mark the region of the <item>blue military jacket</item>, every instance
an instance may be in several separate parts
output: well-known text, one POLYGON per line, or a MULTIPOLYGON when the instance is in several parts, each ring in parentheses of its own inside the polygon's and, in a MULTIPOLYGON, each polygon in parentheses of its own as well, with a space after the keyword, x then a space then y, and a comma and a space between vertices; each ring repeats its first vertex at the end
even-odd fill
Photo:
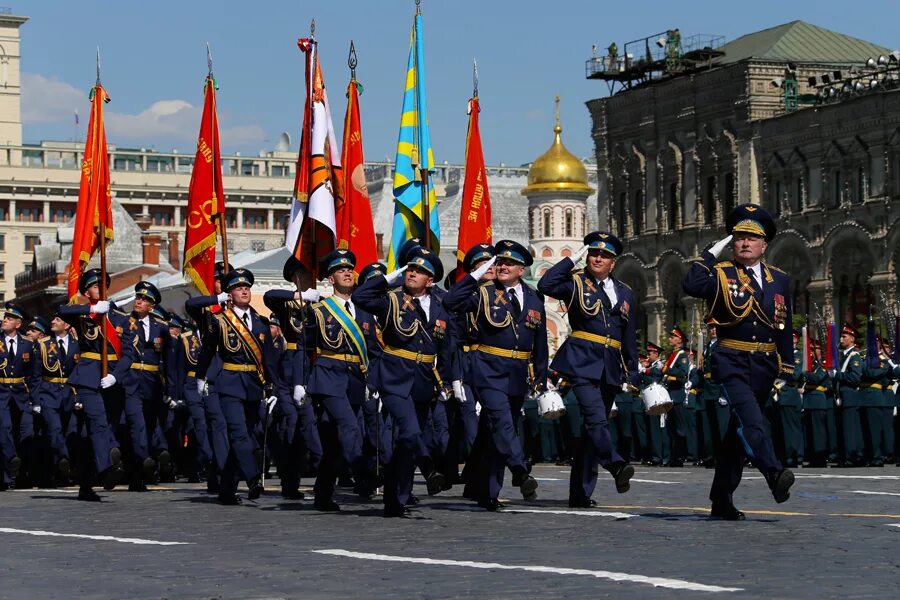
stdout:
POLYGON ((164 381, 166 385, 165 394, 172 396, 172 392, 169 388, 169 382, 172 378, 171 365, 164 359, 170 343, 169 325, 156 319, 152 315, 148 315, 149 329, 149 337, 145 337, 144 328, 139 317, 133 313, 132 318, 135 324, 134 334, 132 341, 136 353, 136 357, 125 377, 124 385, 126 393, 130 396, 139 394, 139 390, 144 390, 145 394, 155 394, 164 381))
POLYGON ((285 348, 280 358, 281 377, 284 386, 282 394, 291 393, 295 385, 307 386, 311 372, 311 359, 314 341, 307 336, 307 321, 309 317, 308 304, 301 300, 294 300, 295 291, 278 289, 265 292, 264 303, 279 319, 285 340, 285 348))
POLYGON ((68 335, 65 348, 55 336, 43 338, 35 344, 36 356, 32 363, 34 370, 36 392, 33 396, 33 401, 44 407, 56 409, 62 408, 70 410, 74 403, 74 397, 68 384, 68 378, 73 371, 77 362, 77 348, 75 340, 68 335))
POLYGON ((385 350, 378 359, 370 362, 369 383, 383 393, 409 397, 417 376, 421 378, 431 379, 438 388, 449 386, 452 379, 452 352, 456 342, 448 325, 450 318, 432 287, 430 309, 427 321, 423 320, 416 307, 413 298, 401 288, 388 289, 385 276, 374 276, 366 281, 353 293, 352 298, 355 306, 373 315, 380 326, 385 350), (436 356, 435 364, 407 359, 390 353, 394 349, 425 355, 436 356))
POLYGON ((471 314, 474 326, 471 332, 476 345, 531 353, 530 361, 496 355, 483 348, 469 353, 470 383, 476 386, 497 390, 513 396, 524 395, 529 389, 529 382, 532 388, 544 388, 548 370, 548 347, 545 309, 543 299, 530 287, 522 281, 523 303, 518 318, 501 285, 495 282, 480 283, 471 276, 466 276, 452 287, 444 299, 445 307, 459 315, 471 314))
POLYGON ((197 379, 208 379, 213 356, 219 356, 223 368, 215 381, 218 394, 241 398, 247 401, 260 401, 266 395, 275 393, 280 383, 280 374, 277 368, 278 358, 269 327, 256 312, 250 309, 250 329, 246 327, 231 307, 213 315, 211 329, 202 339, 197 368, 197 379))
POLYGON ((174 342, 174 356, 172 374, 172 381, 170 387, 170 394, 173 398, 186 399, 186 386, 194 384, 201 347, 200 337, 195 332, 191 331, 181 334, 174 342))
POLYGON ((69 378, 69 385, 100 390, 101 366, 100 352, 105 351, 110 358, 108 365, 109 371, 121 385, 133 362, 137 357, 133 339, 136 327, 134 320, 118 310, 111 310, 108 315, 109 320, 119 336, 122 355, 115 360, 115 351, 112 343, 108 341, 103 333, 99 316, 95 319, 92 315, 90 305, 66 305, 59 308, 59 316, 72 326, 77 333, 79 358, 77 364, 69 378))
MULTIPOLYGON (((197 323, 199 336, 201 340, 215 331, 217 322, 215 315, 222 310, 224 305, 219 305, 217 295, 197 296, 189 298, 185 303, 185 309, 188 315, 197 323)), ((221 357, 216 353, 212 357, 206 373, 207 379, 211 386, 215 386, 221 369, 221 357)))
POLYGON ((552 369, 570 378, 578 377, 617 386, 626 381, 636 382, 637 376, 637 347, 636 336, 637 306, 631 289, 613 277, 618 303, 607 311, 602 305, 600 293, 605 294, 601 285, 590 275, 582 271, 573 273, 574 264, 568 256, 549 269, 540 279, 537 287, 544 295, 566 302, 569 321, 573 332, 581 331, 592 335, 611 338, 621 344, 621 349, 588 340, 569 336, 557 352, 551 365, 552 369))
POLYGON ((35 352, 35 344, 23 335, 17 333, 15 355, 11 355, 6 347, 6 337, 4 333, 2 342, 5 359, 0 365, 0 376, 5 380, 0 386, 0 394, 6 395, 11 401, 15 401, 20 409, 24 409, 30 401, 35 403, 37 399, 33 395, 39 380, 35 375, 33 364, 36 359, 35 352))
MULTIPOLYGON (((351 336, 321 301, 310 306, 307 332, 314 340, 316 351, 314 364, 309 380, 307 391, 313 394, 326 395, 342 395, 348 390, 348 400, 353 404, 361 404, 365 399, 366 372, 363 368, 362 360, 358 363, 345 361, 328 355, 332 353, 360 357, 360 351, 352 340, 351 336)), ((369 361, 382 352, 375 333, 377 326, 374 316, 354 303, 354 319, 361 335, 364 346, 361 350, 369 361), (369 348, 374 343, 374 353, 370 353, 369 348)))
POLYGON ((733 376, 743 380, 757 391, 770 391, 773 381, 780 376, 791 376, 794 372, 794 348, 792 336, 792 314, 789 276, 776 268, 761 262, 763 281, 761 293, 754 293, 749 275, 737 264, 727 260, 718 261, 709 251, 703 251, 700 259, 692 263, 683 281, 683 290, 691 296, 705 299, 709 308, 706 318, 707 322, 716 325, 719 341, 710 361, 714 378, 721 382, 733 376), (748 345, 774 344, 775 351, 747 351, 723 347, 729 340, 748 345))

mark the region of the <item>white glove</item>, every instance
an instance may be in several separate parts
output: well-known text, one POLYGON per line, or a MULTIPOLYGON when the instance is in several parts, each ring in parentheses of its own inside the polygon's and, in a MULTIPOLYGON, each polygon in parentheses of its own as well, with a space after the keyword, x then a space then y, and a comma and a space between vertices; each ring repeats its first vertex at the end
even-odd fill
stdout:
POLYGON ((718 402, 719 405, 723 406, 727 406, 728 404, 727 400, 723 397, 719 397, 718 402))
POLYGON ((712 255, 717 258, 728 244, 732 241, 733 235, 729 235, 716 243, 708 250, 712 255))
POLYGON ((571 261, 572 260, 573 264, 577 265, 587 253, 589 249, 588 245, 583 245, 580 249, 570 256, 571 261))
POLYGON ((464 387, 462 381, 458 380, 453 380, 451 386, 452 384, 453 393, 454 395, 460 403, 466 403, 467 400, 464 387))
POLYGON ((480 280, 494 264, 496 261, 496 256, 493 256, 475 269, 470 274, 476 281, 480 281, 480 280))
POLYGON ((104 300, 100 300, 91 306, 91 312, 94 314, 105 314, 109 312, 110 307, 110 303, 104 300))
POLYGON ((835 405, 836 407, 840 407, 842 404, 840 397, 836 397, 835 400, 835 405))
POLYGON ((836 370, 832 368, 828 370, 828 374, 830 378, 834 378, 836 375, 836 370))
POLYGON ((687 391, 691 390, 693 386, 692 382, 688 381, 687 380, 684 384, 684 388, 686 392, 687 391))
POLYGON ((33 405, 32 408, 32 412, 36 414, 41 414, 41 406, 39 405, 33 405))
POLYGON ((176 400, 170 398, 168 402, 168 407, 173 410, 178 406, 178 402, 176 402, 176 400))
POLYGON ((107 389, 115 385, 117 381, 115 375, 109 374, 100 379, 100 385, 102 389, 107 389))
POLYGON ((629 390, 629 386, 627 382, 623 382, 621 385, 621 388, 622 392, 628 392, 629 390))
POLYGON ((204 379, 197 379, 196 381, 198 394, 202 397, 206 397, 208 394, 208 390, 207 381, 204 379))
POLYGON ((230 298, 230 294, 227 292, 222 291, 224 292, 220 292, 217 296, 217 302, 220 304, 225 302, 230 298))
POLYGON ((268 414, 271 415, 276 405, 277 401, 277 396, 270 396, 264 400, 268 414))
POLYGON ((306 395, 306 391, 303 385, 295 385, 293 389, 293 398, 296 402, 301 403, 304 399, 306 395))
POLYGON ((892 359, 888 359, 888 361, 887 361, 890 367, 893 369, 897 367, 897 365, 892 359))
POLYGON ((895 406, 893 409, 893 416, 896 417, 898 416, 898 407, 895 406))
POLYGON ((408 266, 404 266, 400 268, 385 275, 385 278, 388 285, 393 285, 403 274, 406 270, 408 266))
POLYGON ((83 408, 83 404, 79 402, 76 402, 74 405, 74 409, 77 410, 82 410, 83 408))
POLYGON ((785 380, 781 378, 776 378, 773 383, 773 387, 778 390, 782 389, 786 384, 785 380))
POLYGON ((553 382, 548 379, 548 380, 546 384, 546 389, 549 391, 554 391, 558 390, 558 388, 553 382))
POLYGON ((443 388, 439 393, 439 400, 443 402, 448 402, 449 398, 446 391, 443 388))
POLYGON ((310 288, 301 292, 298 292, 301 299, 308 302, 318 302, 321 297, 317 289, 310 288))

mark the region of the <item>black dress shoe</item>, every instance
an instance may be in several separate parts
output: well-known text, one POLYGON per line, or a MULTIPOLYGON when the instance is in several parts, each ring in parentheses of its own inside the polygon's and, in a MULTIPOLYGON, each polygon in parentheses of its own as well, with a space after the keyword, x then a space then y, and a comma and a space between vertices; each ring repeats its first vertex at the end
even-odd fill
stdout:
POLYGON ((439 494, 442 490, 445 483, 444 475, 438 472, 433 472, 426 478, 426 486, 428 495, 433 496, 439 494))
POLYGON ((597 506, 597 502, 595 500, 588 498, 574 500, 570 499, 568 503, 570 508, 593 508, 597 506))
POLYGON ((281 495, 283 498, 291 500, 301 500, 305 499, 305 494, 298 490, 282 490, 281 495))
POLYGON ((80 487, 77 499, 80 501, 97 502, 101 502, 101 497, 89 487, 80 487))
POLYGON ((19 456, 14 456, 8 461, 8 466, 10 477, 14 479, 18 477, 20 471, 22 466, 22 460, 19 456))
POLYGON ((104 489, 108 491, 114 489, 124 476, 125 473, 120 460, 119 464, 115 464, 105 470, 102 476, 102 484, 104 489))
POLYGON ((143 480, 145 483, 154 484, 158 482, 157 467, 156 462, 151 458, 149 457, 143 460, 142 466, 143 480))
POLYGON ((627 493, 630 489, 630 480, 633 476, 635 472, 633 466, 629 464, 623 464, 614 474, 616 489, 618 493, 627 493))
POLYGON ((313 505, 316 510, 326 512, 336 512, 340 511, 340 506, 330 498, 321 500, 316 499, 313 505))
POLYGON ((410 494, 408 500, 406 504, 406 506, 415 506, 419 504, 420 502, 419 498, 417 496, 410 494))
POLYGON ((264 488, 259 477, 256 477, 248 483, 249 492, 248 493, 248 500, 255 500, 259 498, 262 494, 264 492, 264 488))
POLYGON ((538 487, 538 483, 535 478, 528 474, 519 485, 520 491, 524 500, 529 501, 533 501, 537 499, 537 495, 536 491, 538 487))
POLYGON ((503 510, 503 505, 496 499, 484 499, 478 501, 478 506, 483 508, 490 512, 495 512, 503 510))
POLYGON ((734 521, 745 520, 745 514, 729 503, 715 503, 714 501, 710 514, 710 518, 734 521))
POLYGON ((234 506, 241 505, 242 501, 240 497, 236 494, 231 493, 229 494, 222 494, 220 493, 217 498, 219 504, 229 506, 234 506))
POLYGON ((776 477, 772 486, 772 493, 776 503, 782 503, 788 500, 790 496, 790 492, 789 491, 795 480, 794 474, 788 469, 783 469, 776 477))
POLYGON ((383 516, 386 518, 407 518, 410 514, 409 508, 405 506, 385 505, 383 516))

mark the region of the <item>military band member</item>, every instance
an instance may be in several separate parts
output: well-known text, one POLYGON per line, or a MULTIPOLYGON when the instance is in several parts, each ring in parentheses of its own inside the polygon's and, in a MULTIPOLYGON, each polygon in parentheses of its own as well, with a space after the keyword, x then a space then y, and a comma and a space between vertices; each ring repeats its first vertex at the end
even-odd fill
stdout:
POLYGON ((608 423, 608 415, 615 397, 625 383, 638 383, 638 357, 636 337, 637 305, 631 289, 611 275, 617 258, 624 248, 618 238, 607 232, 592 232, 584 238, 585 246, 571 257, 564 258, 545 273, 539 282, 538 289, 546 295, 565 302, 572 331, 557 353, 550 367, 571 382, 583 417, 586 436, 583 440, 583 448, 573 463, 570 479, 569 502, 570 507, 590 507, 596 504, 591 498, 596 486, 599 465, 611 473, 618 493, 627 493, 635 469, 613 448, 608 423), (584 271, 573 272, 576 264, 587 254, 584 271))
POLYGON ((7 351, 7 360, 0 372, 0 394, 8 403, 8 408, 0 408, 4 416, 0 417, 4 422, 0 426, 4 431, 1 435, 6 438, 3 445, 10 477, 16 479, 16 487, 31 487, 34 474, 34 420, 31 390, 35 388, 36 382, 32 363, 35 357, 35 344, 20 331, 29 319, 18 305, 7 302, 3 313, 2 326, 3 341, 7 351))
POLYGON ((745 204, 734 208, 725 219, 728 236, 701 254, 701 259, 693 262, 683 281, 684 291, 689 295, 707 300, 709 310, 706 321, 717 326, 718 342, 710 361, 713 377, 721 386, 733 414, 716 458, 716 470, 710 494, 712 504, 711 517, 740 521, 745 515, 733 505, 733 494, 740 482, 745 448, 754 464, 764 476, 776 502, 787 501, 794 478, 793 472, 783 467, 775 455, 772 440, 766 429, 762 408, 774 383, 794 372, 794 355, 791 337, 791 315, 790 280, 787 274, 761 261, 768 243, 776 234, 776 226, 770 215, 760 206, 745 204), (732 241, 732 260, 720 260, 716 258, 732 241))
POLYGON ((434 460, 427 451, 423 434, 430 418, 432 402, 438 393, 444 393, 445 383, 450 381, 451 356, 453 340, 448 331, 449 316, 434 294, 432 284, 443 277, 443 267, 437 256, 426 248, 416 247, 409 253, 407 265, 385 276, 372 276, 352 294, 353 304, 376 316, 381 327, 384 346, 381 358, 371 364, 368 383, 378 391, 383 404, 391 416, 396 441, 391 460, 385 474, 384 500, 386 517, 406 516, 412 490, 414 468, 417 463, 426 481, 429 494, 439 493, 446 481, 443 475, 435 470, 434 460), (402 275, 403 280, 401 288, 393 287, 402 275))
MULTIPOLYGON (((647 425, 649 466, 668 466, 670 458, 670 444, 668 432, 666 425, 668 414, 657 415, 645 415, 645 421, 647 425)), ((663 371, 665 364, 662 358, 662 347, 655 343, 647 342, 648 365, 641 371, 639 379, 641 390, 653 383, 664 384, 664 378, 663 371)))
POLYGON ((829 370, 829 376, 834 380, 835 402, 840 409, 840 423, 842 431, 843 452, 838 466, 851 467, 862 466, 865 461, 860 409, 859 387, 862 379, 863 364, 862 359, 856 347, 856 343, 860 336, 856 328, 846 323, 842 328, 839 341, 839 354, 837 367, 829 370))
POLYGON ((221 475, 218 500, 223 505, 236 505, 242 502, 236 493, 238 482, 242 479, 248 483, 248 499, 256 500, 264 491, 261 479, 261 466, 255 457, 253 436, 259 422, 261 402, 271 406, 277 399, 274 394, 278 384, 277 359, 269 327, 250 306, 254 276, 248 269, 238 267, 225 276, 223 287, 230 301, 229 305, 214 314, 211 323, 213 328, 203 339, 197 367, 197 390, 202 396, 208 392, 207 381, 213 356, 220 356, 221 371, 216 382, 219 403, 227 424, 230 450, 221 475))
MULTIPOLYGON (((110 409, 121 405, 123 392, 120 382, 124 380, 136 355, 134 343, 135 328, 133 322, 120 312, 111 310, 111 303, 100 299, 100 269, 89 269, 84 272, 79 281, 79 291, 88 300, 88 304, 72 304, 59 307, 59 316, 72 326, 77 335, 79 357, 68 381, 74 389, 77 405, 82 413, 91 451, 80 452, 79 485, 79 500, 99 501, 100 497, 92 489, 94 475, 99 473, 105 489, 113 489, 124 473, 121 466, 122 455, 114 436, 114 428, 119 422, 109 420, 110 409), (108 374, 102 375, 102 354, 107 354, 108 374)), ((109 275, 105 283, 109 287, 109 275)))
POLYGON ((669 334, 669 344, 672 349, 664 363, 663 370, 663 383, 668 392, 673 404, 672 409, 667 413, 666 424, 670 446, 669 467, 683 467, 684 461, 687 454, 687 438, 690 429, 687 422, 688 416, 684 406, 687 395, 685 385, 688 381, 691 364, 690 357, 684 346, 687 340, 687 336, 680 327, 674 325, 669 334))
POLYGON ((522 280, 526 268, 534 262, 532 256, 522 245, 510 240, 501 240, 494 245, 495 256, 484 262, 452 287, 444 301, 447 308, 459 315, 473 314, 475 348, 469 355, 469 369, 474 395, 481 407, 479 436, 489 436, 483 463, 488 469, 479 475, 487 481, 486 489, 476 489, 482 496, 477 498, 478 504, 491 512, 503 508, 498 499, 502 487, 505 470, 508 466, 513 476, 513 485, 519 487, 524 500, 536 499, 537 481, 530 475, 525 461, 523 444, 519 436, 519 422, 526 395, 545 389, 548 371, 548 352, 545 309, 542 297, 522 280), (482 282, 492 267, 496 275, 495 280, 482 282))

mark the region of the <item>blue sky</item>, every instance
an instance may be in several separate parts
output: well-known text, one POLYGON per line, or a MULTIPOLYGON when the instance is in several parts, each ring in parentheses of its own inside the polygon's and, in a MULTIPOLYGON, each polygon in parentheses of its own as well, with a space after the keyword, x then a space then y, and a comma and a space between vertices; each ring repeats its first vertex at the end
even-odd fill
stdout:
MULTIPOLYGON (((82 136, 88 112, 87 92, 94 81, 94 48, 101 47, 104 83, 114 100, 107 108, 110 143, 191 151, 195 145, 206 65, 205 42, 211 43, 218 82, 223 151, 251 153, 274 147, 282 130, 291 133, 293 151, 297 148, 303 80, 303 60, 295 39, 308 35, 310 18, 315 17, 323 69, 338 133, 342 127, 348 71, 346 62, 349 42, 353 38, 359 55, 358 77, 366 89, 361 99, 364 146, 367 160, 394 159, 414 0, 187 1, 7 0, 15 14, 31 17, 23 27, 24 140, 75 139, 74 110, 82 115, 82 136)), ((552 138, 554 94, 561 94, 564 143, 577 155, 586 156, 593 152, 586 100, 606 94, 605 83, 584 79, 584 65, 594 43, 601 48, 679 26, 684 36, 700 33, 722 34, 729 40, 754 31, 798 19, 894 48, 900 47, 897 24, 900 11, 893 2, 784 1, 622 2, 593 1, 423 0, 429 113, 436 161, 463 161, 466 130, 466 103, 472 91, 471 63, 478 58, 484 151, 487 163, 516 165, 532 160, 549 146, 552 138)))

